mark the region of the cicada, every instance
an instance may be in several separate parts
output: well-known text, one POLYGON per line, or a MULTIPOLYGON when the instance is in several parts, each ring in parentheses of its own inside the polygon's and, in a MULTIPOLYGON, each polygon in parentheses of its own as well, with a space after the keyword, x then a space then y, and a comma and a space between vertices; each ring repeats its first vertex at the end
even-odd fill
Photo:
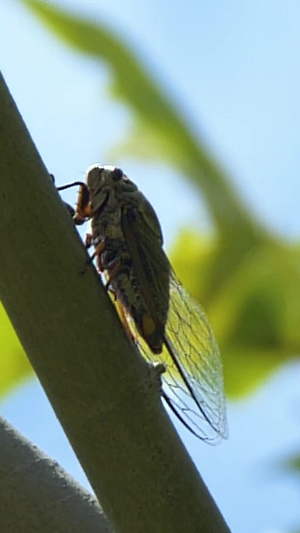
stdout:
POLYGON ((76 185, 80 187, 74 222, 79 225, 90 219, 91 233, 87 235, 86 245, 95 247, 92 258, 96 260, 98 271, 104 276, 108 290, 113 294, 120 316, 131 338, 138 346, 143 356, 150 362, 160 362, 164 364, 162 397, 181 422, 196 436, 209 443, 213 443, 226 436, 226 418, 221 359, 215 337, 202 309, 188 294, 176 276, 164 250, 161 227, 153 207, 132 181, 118 167, 94 165, 88 168, 86 183, 74 182, 58 188, 62 190, 76 185))

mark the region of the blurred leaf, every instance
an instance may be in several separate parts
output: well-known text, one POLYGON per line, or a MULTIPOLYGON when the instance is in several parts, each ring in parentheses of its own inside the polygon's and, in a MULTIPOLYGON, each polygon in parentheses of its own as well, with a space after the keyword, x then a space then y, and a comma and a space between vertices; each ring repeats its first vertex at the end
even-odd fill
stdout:
POLYGON ((282 464, 283 468, 288 471, 291 471, 292 473, 296 473, 300 480, 300 454, 287 458, 282 464))
POLYGON ((255 225, 228 183, 223 171, 210 155, 204 143, 200 143, 194 134, 189 121, 182 117, 177 104, 173 102, 169 95, 164 93, 159 84, 148 72, 143 59, 139 59, 126 43, 101 24, 96 25, 95 21, 82 18, 38 0, 21 0, 27 7, 46 24, 48 28, 70 46, 102 63, 107 62, 111 70, 113 96, 123 101, 133 109, 136 119, 133 134, 127 138, 123 148, 154 158, 165 159, 191 179, 196 186, 200 188, 205 197, 219 231, 228 235, 240 233, 245 241, 252 232, 255 225))
POLYGON ((22 347, 6 314, 0 303, 0 330, 1 346, 0 369, 0 398, 3 396, 28 376, 34 374, 22 347))
POLYGON ((177 242, 172 254, 172 258, 176 271, 190 294, 202 304, 212 324, 222 352, 227 393, 232 396, 238 396, 248 393, 281 364, 300 353, 300 287, 299 248, 273 241, 252 247, 239 263, 239 268, 233 275, 227 267, 220 276, 222 264, 222 254, 216 238, 206 239, 191 232, 183 232, 177 242))

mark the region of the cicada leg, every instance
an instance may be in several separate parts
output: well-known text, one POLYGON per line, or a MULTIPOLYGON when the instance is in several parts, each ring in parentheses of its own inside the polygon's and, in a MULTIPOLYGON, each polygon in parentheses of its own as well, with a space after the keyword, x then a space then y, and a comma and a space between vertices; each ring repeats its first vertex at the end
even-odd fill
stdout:
MULTIPOLYGON (((101 253, 104 251, 105 247, 105 239, 102 239, 95 247, 95 249, 92 255, 87 259, 86 263, 85 268, 82 272, 83 275, 96 257, 97 260, 97 265, 99 272, 103 272, 103 268, 101 260, 101 253)), ((85 239, 85 245, 86 249, 89 249, 94 243, 94 239, 92 234, 88 233, 87 232, 85 239)))
POLYGON ((93 235, 91 233, 87 233, 85 237, 85 245, 86 249, 88 249, 92 246, 93 242, 93 235))
POLYGON ((107 281, 105 285, 106 288, 108 289, 112 282, 120 272, 122 270, 123 270, 122 264, 119 258, 115 258, 108 266, 108 268, 106 267, 107 273, 108 271, 107 281))
MULTIPOLYGON (((92 262, 96 257, 99 269, 102 273, 103 269, 103 268, 101 260, 101 253, 105 250, 106 242, 105 244, 105 239, 104 237, 101 241, 96 244, 95 243, 95 248, 91 258, 92 262)), ((91 240, 90 245, 93 244, 93 239, 91 235, 91 240)))
POLYGON ((123 265, 120 257, 117 257, 107 264, 103 264, 102 253, 106 248, 106 242, 105 237, 95 245, 92 235, 88 234, 86 240, 86 244, 89 246, 94 243, 95 249, 90 259, 92 261, 96 258, 98 269, 101 273, 105 271, 107 281, 105 286, 107 290, 112 282, 120 272, 122 270, 126 270, 124 269, 128 268, 123 265))
POLYGON ((92 208, 90 203, 89 194, 88 188, 86 184, 80 182, 80 186, 75 216, 73 218, 76 225, 82 225, 86 220, 91 218, 93 214, 92 208))

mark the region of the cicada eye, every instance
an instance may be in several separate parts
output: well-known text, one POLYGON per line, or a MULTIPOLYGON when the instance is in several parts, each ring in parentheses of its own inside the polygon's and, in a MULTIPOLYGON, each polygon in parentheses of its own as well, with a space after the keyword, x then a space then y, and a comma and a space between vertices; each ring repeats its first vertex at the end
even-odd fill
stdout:
POLYGON ((111 173, 111 177, 113 180, 114 181, 118 181, 122 179, 123 175, 123 171, 119 168, 116 167, 111 173))

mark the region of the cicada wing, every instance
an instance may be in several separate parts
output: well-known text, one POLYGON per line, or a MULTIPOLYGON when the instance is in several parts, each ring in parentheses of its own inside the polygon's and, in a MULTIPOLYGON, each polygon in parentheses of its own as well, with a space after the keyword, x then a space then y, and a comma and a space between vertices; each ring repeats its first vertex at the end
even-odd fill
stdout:
POLYGON ((187 293, 173 273, 170 280, 170 299, 168 319, 166 326, 165 341, 162 353, 154 355, 137 331, 133 320, 129 318, 129 327, 142 355, 151 363, 156 362, 162 362, 167 370, 162 374, 163 388, 163 397, 169 406, 181 422, 195 435, 207 443, 216 444, 223 438, 227 436, 226 409, 223 382, 222 365, 218 347, 212 331, 202 309, 187 293))
POLYGON ((218 346, 203 310, 187 293, 173 272, 170 279, 170 298, 169 311, 166 329, 166 343, 161 357, 168 370, 162 377, 170 392, 169 401, 175 410, 183 417, 185 425, 201 439, 211 443, 215 443, 227 435, 226 414, 226 406, 224 394, 222 366, 218 346))
MULTIPOLYGON (((201 341, 207 352, 198 353, 196 347, 196 342, 191 348, 192 336, 186 337, 184 341, 176 336, 181 334, 181 325, 176 311, 176 320, 172 320, 174 307, 167 325, 166 341, 161 354, 154 354, 144 340, 139 334, 132 319, 128 316, 128 324, 140 352, 148 362, 153 363, 163 362, 166 371, 160 375, 163 383, 162 397, 179 420, 197 437, 210 444, 217 444, 221 438, 225 438, 227 433, 225 402, 222 377, 222 370, 218 350, 213 337, 207 341, 201 341), (184 348, 187 352, 181 352, 184 348)), ((188 295, 187 301, 192 302, 195 307, 196 318, 189 319, 189 324, 197 325, 199 321, 198 315, 199 307, 188 295)), ((203 314, 205 325, 209 327, 207 331, 201 320, 202 336, 212 333, 203 314)), ((171 295, 171 309, 173 306, 173 296, 171 295)), ((200 341, 197 337, 197 347, 200 341)), ((174 308, 178 309, 176 303, 174 308)), ((184 294, 188 294, 182 289, 184 294)))
POLYGON ((129 325, 144 357, 152 362, 163 362, 167 370, 161 375, 165 387, 163 395, 171 409, 189 430, 205 442, 214 443, 226 436, 226 415, 221 362, 218 348, 213 333, 201 308, 186 292, 174 273, 163 250, 159 224, 149 206, 144 203, 141 210, 135 211, 133 217, 129 209, 123 212, 122 223, 125 238, 135 270, 139 278, 141 289, 150 311, 159 324, 167 316, 162 354, 154 355, 138 332, 133 320, 129 318, 129 325))
POLYGON ((171 267, 168 259, 162 247, 162 238, 159 223, 153 210, 148 202, 142 197, 141 204, 138 209, 129 207, 122 210, 122 226, 127 248, 131 259, 133 269, 137 278, 142 298, 145 303, 145 307, 144 311, 152 318, 156 331, 158 350, 162 346, 169 307, 169 286, 171 267))

